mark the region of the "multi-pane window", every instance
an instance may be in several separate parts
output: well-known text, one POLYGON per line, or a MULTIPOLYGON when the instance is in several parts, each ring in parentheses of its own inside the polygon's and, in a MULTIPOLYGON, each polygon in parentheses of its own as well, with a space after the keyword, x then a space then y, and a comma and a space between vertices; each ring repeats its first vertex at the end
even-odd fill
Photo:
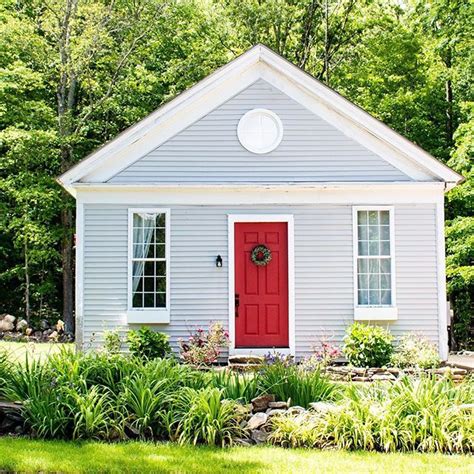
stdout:
POLYGON ((132 212, 131 234, 132 244, 131 255, 131 284, 132 288, 131 303, 132 308, 166 308, 167 277, 166 224, 167 216, 165 212, 149 212, 132 212))
POLYGON ((392 263, 390 233, 390 210, 357 210, 357 290, 358 306, 392 306, 392 276, 391 267, 392 263))

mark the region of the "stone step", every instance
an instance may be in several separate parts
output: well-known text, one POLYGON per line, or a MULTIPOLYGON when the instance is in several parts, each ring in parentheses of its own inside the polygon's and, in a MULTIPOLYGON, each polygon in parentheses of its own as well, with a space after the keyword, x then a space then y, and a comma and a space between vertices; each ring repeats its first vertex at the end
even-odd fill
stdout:
POLYGON ((239 364, 254 365, 259 365, 263 364, 264 360, 265 360, 263 356, 259 356, 250 354, 248 355, 233 355, 228 357, 228 361, 229 365, 239 364))

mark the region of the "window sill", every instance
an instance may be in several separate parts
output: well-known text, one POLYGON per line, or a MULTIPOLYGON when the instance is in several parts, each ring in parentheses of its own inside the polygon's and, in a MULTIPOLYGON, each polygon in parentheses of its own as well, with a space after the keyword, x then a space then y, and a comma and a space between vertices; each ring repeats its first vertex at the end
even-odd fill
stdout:
POLYGON ((394 321, 398 319, 398 307, 365 307, 361 306, 354 308, 354 320, 359 321, 394 321))
POLYGON ((164 310, 155 309, 151 310, 131 310, 127 311, 127 323, 132 324, 166 324, 170 322, 170 314, 169 310, 164 310))

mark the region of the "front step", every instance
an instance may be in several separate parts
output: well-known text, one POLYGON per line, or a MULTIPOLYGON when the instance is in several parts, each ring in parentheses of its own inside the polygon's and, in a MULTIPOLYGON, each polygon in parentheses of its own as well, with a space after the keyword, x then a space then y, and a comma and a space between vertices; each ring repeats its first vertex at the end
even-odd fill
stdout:
POLYGON ((258 370, 263 364, 265 359, 261 356, 253 355, 233 355, 228 357, 228 363, 229 369, 240 372, 244 372, 258 370))

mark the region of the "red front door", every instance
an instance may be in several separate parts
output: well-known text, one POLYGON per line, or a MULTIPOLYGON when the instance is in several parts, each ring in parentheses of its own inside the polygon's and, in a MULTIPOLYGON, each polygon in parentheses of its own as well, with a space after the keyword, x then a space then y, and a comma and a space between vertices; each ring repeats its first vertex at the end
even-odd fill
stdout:
POLYGON ((288 292, 288 234, 287 223, 277 222, 266 223, 235 223, 235 320, 236 348, 270 348, 277 347, 282 348, 289 347, 288 292), (265 265, 256 265, 251 258, 252 250, 259 245, 263 245, 271 251, 271 261, 265 265))

